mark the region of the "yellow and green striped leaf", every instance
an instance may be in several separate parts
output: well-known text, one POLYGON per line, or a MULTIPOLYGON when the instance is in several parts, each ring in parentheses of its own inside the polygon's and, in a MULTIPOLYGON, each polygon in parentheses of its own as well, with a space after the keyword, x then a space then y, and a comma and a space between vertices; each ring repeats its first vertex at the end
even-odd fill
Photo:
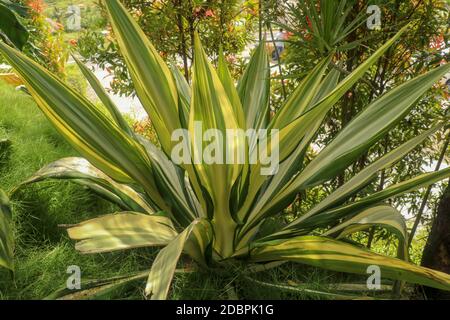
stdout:
MULTIPOLYGON (((257 48, 250 61, 243 75, 238 84, 237 89, 242 105, 244 111, 246 123, 245 129, 254 129, 256 130, 266 128, 270 117, 269 102, 270 72, 269 60, 264 43, 263 41, 257 48)), ((254 144, 250 143, 251 147, 254 144)))
POLYGON ((59 79, 20 52, 0 42, 0 51, 26 83, 28 89, 40 108, 62 136, 83 156, 91 163, 116 181, 124 183, 139 182, 151 198, 162 209, 167 209, 155 185, 149 160, 142 146, 130 137, 86 98, 70 88, 59 79))
MULTIPOLYGON (((219 53, 218 66, 217 70, 218 76, 221 81, 230 101, 237 119, 240 128, 246 128, 245 122, 245 118, 241 101, 232 78, 224 55, 222 49, 221 49, 219 53)), ((261 109, 261 104, 257 106, 261 109)))
MULTIPOLYGON (((274 206, 302 190, 315 186, 334 177, 342 172, 356 159, 382 137, 407 114, 419 97, 427 91, 430 87, 450 70, 450 64, 438 68, 414 79, 392 90, 374 102, 355 118, 348 126, 344 128, 332 142, 315 158, 308 165, 292 182, 279 192, 273 201, 274 206)), ((270 206, 265 210, 271 210, 270 206)))
MULTIPOLYGON (((381 191, 374 193, 352 203, 335 208, 327 210, 318 214, 309 217, 296 224, 291 230, 300 229, 320 228, 336 221, 341 218, 350 217, 356 213, 361 212, 362 209, 372 206, 386 200, 402 194, 422 188, 444 179, 450 177, 450 167, 436 172, 426 173, 394 185, 389 186, 381 191)), ((286 229, 290 229, 289 225, 286 229)))
POLYGON ((377 265, 381 270, 381 277, 390 279, 406 281, 412 283, 424 285, 444 290, 450 290, 450 275, 445 273, 418 266, 396 258, 380 255, 358 247, 335 240, 323 237, 313 236, 303 236, 285 240, 273 241, 265 243, 260 243, 250 250, 250 260, 256 262, 279 261, 291 261, 340 272, 360 274, 366 275, 368 266, 377 265))
POLYGON ((106 92, 101 83, 90 69, 80 61, 77 57, 73 56, 82 73, 89 83, 97 95, 97 96, 106 108, 114 120, 117 125, 131 136, 133 136, 133 133, 127 122, 125 120, 117 107, 110 97, 106 92))
POLYGON ((242 170, 243 165, 236 162, 227 165, 227 155, 237 155, 240 149, 245 152, 245 137, 240 135, 232 139, 226 139, 228 130, 240 130, 238 119, 230 100, 216 72, 208 60, 197 35, 195 39, 195 60, 194 65, 189 130, 192 142, 194 167, 201 183, 211 198, 214 209, 214 219, 213 224, 215 229, 218 251, 228 254, 232 252, 232 242, 235 224, 230 209, 230 196, 232 188, 242 170), (219 156, 219 164, 215 161, 209 164, 204 161, 204 153, 211 145, 215 145, 215 154, 219 156), (208 143, 199 132, 204 134, 210 130, 218 132, 223 139, 214 135, 208 143))
MULTIPOLYGON (((200 219, 196 220, 173 240, 163 249, 158 254, 152 266, 147 282, 145 291, 146 295, 151 297, 152 300, 165 300, 167 297, 172 279, 179 259, 182 253, 186 248, 186 245, 188 241, 195 241, 201 250, 206 250, 207 243, 202 240, 210 239, 213 235, 206 235, 201 233, 208 232, 212 229, 208 229, 209 222, 200 219), (192 236, 196 239, 191 238, 192 236)), ((197 257, 200 252, 196 252, 193 258, 197 257)), ((192 244, 187 247, 188 248, 192 248, 192 244)))
POLYGON ((147 112, 158 135, 159 140, 165 152, 170 155, 172 148, 171 136, 173 131, 181 127, 179 116, 178 95, 177 87, 170 70, 161 57, 137 23, 118 0, 109 0, 104 2, 121 52, 128 67, 137 94, 144 107, 147 112))
POLYGON ((81 185, 86 186, 103 197, 119 205, 122 209, 151 214, 156 211, 149 202, 144 195, 138 192, 129 185, 117 183, 104 173, 92 165, 84 158, 71 157, 61 159, 49 164, 37 172, 31 177, 14 189, 13 194, 20 188, 26 185, 40 182, 49 179, 59 179, 70 180, 81 185))
POLYGON ((289 226, 290 227, 302 222, 308 218, 329 208, 336 204, 340 203, 352 195, 372 180, 376 175, 380 171, 390 167, 395 163, 400 160, 408 153, 423 142, 426 139, 442 127, 444 123, 440 123, 428 130, 391 151, 382 157, 366 167, 353 177, 347 182, 329 195, 321 202, 300 218, 292 222, 289 226))
POLYGON ((108 252, 137 248, 142 247, 165 246, 178 236, 170 219, 164 216, 152 215, 148 215, 130 212, 123 212, 97 218, 83 222, 77 225, 69 227, 67 231, 70 238, 77 241, 75 248, 79 251, 86 254, 108 252))

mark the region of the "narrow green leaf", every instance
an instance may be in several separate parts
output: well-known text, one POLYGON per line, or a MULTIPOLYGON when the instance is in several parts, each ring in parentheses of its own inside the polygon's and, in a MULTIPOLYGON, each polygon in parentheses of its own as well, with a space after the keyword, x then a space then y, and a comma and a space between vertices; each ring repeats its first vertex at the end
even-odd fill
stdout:
POLYGON ((179 69, 176 65, 171 65, 170 69, 174 78, 177 88, 179 100, 179 106, 180 120, 183 128, 188 128, 190 110, 191 96, 191 89, 186 79, 179 69))
POLYGON ((397 235, 400 240, 406 242, 407 240, 407 232, 405 220, 399 211, 390 206, 384 205, 370 208, 365 210, 353 217, 339 224, 335 227, 323 233, 323 236, 330 236, 337 239, 340 239, 350 234, 370 228, 372 226, 379 226, 388 229, 397 235))
POLYGON ((12 226, 12 215, 8 197, 6 195, 3 190, 0 189, 0 266, 8 269, 14 272, 14 240, 12 226))
POLYGON ((332 57, 332 55, 324 59, 311 71, 294 91, 287 101, 277 113, 271 123, 271 126, 275 128, 282 128, 288 125, 292 120, 297 118, 306 112, 312 101, 316 96, 319 90, 321 83, 332 57))
POLYGON ((74 182, 88 187, 102 196, 118 204, 122 209, 145 213, 154 213, 155 211, 144 196, 128 185, 118 183, 113 180, 104 173, 90 164, 86 159, 73 157, 74 158, 66 158, 58 160, 46 166, 37 172, 31 177, 14 189, 13 194, 20 188, 26 185, 40 182, 49 179, 68 179, 74 182))
POLYGON ((419 97, 424 93, 438 80, 450 70, 450 64, 432 70, 426 74, 409 81, 386 94, 370 105, 339 133, 337 137, 315 158, 308 165, 298 176, 277 195, 272 203, 276 204, 307 188, 313 187, 322 182, 329 180, 339 174, 364 152, 368 149, 382 137, 407 114, 419 97))
POLYGON ((185 248, 186 244, 194 230, 200 226, 204 227, 202 220, 196 220, 173 240, 163 249, 158 254, 152 266, 145 291, 146 295, 151 297, 152 300, 166 300, 178 261, 182 253, 185 248))
POLYGON ((166 153, 170 155, 172 148, 171 136, 173 131, 182 127, 180 123, 178 105, 178 94, 177 87, 173 78, 172 73, 142 30, 123 5, 117 0, 104 1, 119 47, 127 65, 139 98, 148 113, 158 135, 161 145, 166 153))
POLYGON ((376 175, 380 171, 390 167, 405 156, 409 152, 419 145, 432 134, 441 128, 444 125, 441 123, 424 132, 418 136, 408 141, 385 155, 362 170, 343 185, 334 191, 321 202, 304 215, 290 224, 289 228, 305 220, 309 217, 321 212, 335 205, 340 203, 349 197, 372 180, 376 175))
POLYGON ((76 57, 73 56, 82 73, 88 81, 92 88, 95 92, 100 100, 107 109, 113 118, 116 124, 123 130, 129 134, 127 135, 133 136, 133 132, 114 103, 110 97, 106 92, 102 85, 93 72, 76 57))
MULTIPOLYGON (((256 130, 266 128, 270 117, 269 102, 270 72, 269 61, 264 42, 263 41, 258 47, 252 57, 241 79, 238 84, 237 89, 245 115, 246 123, 246 129, 254 129, 256 130)), ((251 141, 249 145, 253 145, 251 141)))
POLYGON ((388 187, 381 191, 375 193, 349 204, 325 211, 310 217, 297 224, 294 229, 320 228, 334 222, 343 217, 350 217, 354 214, 359 212, 363 209, 399 195, 421 188, 450 177, 450 167, 439 171, 423 174, 411 179, 388 187))
POLYGON ((278 261, 276 260, 297 262, 335 271, 366 275, 368 266, 375 265, 381 268, 381 277, 390 279, 406 281, 412 283, 420 284, 444 290, 450 290, 450 275, 437 271, 412 264, 402 260, 373 253, 367 250, 358 248, 358 247, 323 237, 311 236, 304 236, 290 239, 257 244, 257 246, 250 251, 250 259, 255 262, 278 261))

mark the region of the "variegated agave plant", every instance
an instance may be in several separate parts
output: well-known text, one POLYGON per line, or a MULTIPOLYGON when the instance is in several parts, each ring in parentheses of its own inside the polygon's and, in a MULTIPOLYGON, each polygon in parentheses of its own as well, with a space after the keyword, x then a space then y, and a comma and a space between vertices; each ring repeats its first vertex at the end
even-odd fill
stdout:
MULTIPOLYGON (((268 60, 263 44, 257 49, 236 88, 221 55, 217 70, 209 63, 198 39, 195 44, 195 63, 193 67, 193 82, 190 87, 177 70, 170 70, 141 30, 118 0, 104 1, 119 45, 128 67, 137 93, 156 130, 161 149, 134 133, 90 71, 80 63, 80 67, 110 114, 105 114, 94 104, 22 54, 4 44, 0 44, 0 51, 21 77, 43 112, 59 131, 84 158, 62 159, 41 170, 26 183, 37 182, 48 178, 69 179, 86 186, 117 204, 124 212, 100 217, 69 228, 69 236, 77 241, 76 248, 83 253, 96 253, 150 246, 162 246, 148 275, 146 294, 153 299, 166 299, 180 255, 187 254, 201 266, 217 268, 235 263, 252 267, 291 261, 342 272, 365 274, 369 265, 379 265, 383 277, 450 290, 450 275, 408 263, 406 250, 400 250, 401 259, 380 255, 338 239, 377 224, 397 234, 401 244, 406 243, 407 233, 405 223, 399 212, 382 201, 430 184, 450 176, 450 168, 418 176, 362 198, 350 199, 381 171, 393 164, 444 125, 439 124, 373 162, 303 216, 269 234, 263 233, 261 227, 267 219, 281 213, 300 192, 316 186, 339 175, 401 120, 424 93, 438 80, 450 70, 450 65, 445 65, 409 81, 384 95, 368 106, 339 133, 337 137, 305 166, 303 159, 328 112, 402 34, 406 27, 340 83, 336 72, 327 70, 331 58, 322 61, 306 76, 275 117, 269 118, 269 73, 268 60), (177 128, 192 130, 195 121, 202 121, 204 129, 279 129, 280 168, 274 176, 260 175, 261 163, 211 165, 197 164, 176 165, 169 159, 174 143, 170 137, 177 128)), ((259 145, 261 141, 246 141, 250 145, 259 145)))

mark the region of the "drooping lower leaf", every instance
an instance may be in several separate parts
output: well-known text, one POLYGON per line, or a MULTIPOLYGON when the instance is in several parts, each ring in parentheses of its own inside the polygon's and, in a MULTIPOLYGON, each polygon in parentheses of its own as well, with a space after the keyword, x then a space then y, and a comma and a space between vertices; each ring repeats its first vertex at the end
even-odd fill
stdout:
POLYGON ((401 240, 406 241, 407 239, 407 233, 406 224, 404 218, 397 210, 390 206, 378 206, 371 208, 365 210, 353 217, 339 224, 335 227, 327 231, 322 235, 329 236, 339 239, 356 232, 367 229, 372 226, 379 226, 393 231, 401 240))
POLYGON ((142 247, 163 246, 171 242, 177 235, 173 225, 170 219, 166 217, 157 215, 150 215, 128 212, 124 212, 105 216, 86 221, 74 226, 70 226, 67 231, 70 238, 77 241, 76 249, 83 253, 95 253, 108 252, 142 247))
POLYGON ((188 241, 194 241, 202 245, 198 248, 205 248, 207 244, 197 240, 211 238, 207 235, 203 235, 199 237, 195 234, 198 232, 207 232, 207 229, 204 229, 205 224, 209 225, 209 222, 201 220, 196 220, 173 240, 163 249, 160 252, 157 256, 152 266, 147 283, 145 291, 146 295, 151 297, 152 300, 165 300, 168 294, 174 273, 179 259, 188 241), (195 239, 189 239, 194 234, 195 239))
POLYGON ((125 210, 135 211, 145 213, 154 213, 155 211, 146 199, 146 197, 129 186, 124 184, 117 183, 104 173, 90 164, 86 159, 73 157, 58 160, 48 165, 37 172, 31 177, 15 188, 14 192, 25 185, 36 183, 49 179, 67 179, 84 186, 88 187, 101 196, 117 204, 125 210))
POLYGON ((255 248, 250 250, 250 260, 257 262, 277 261, 276 260, 297 262, 322 268, 340 272, 360 274, 367 274, 367 268, 372 265, 378 266, 381 271, 381 277, 390 279, 407 281, 407 282, 419 284, 450 291, 450 275, 437 271, 412 264, 402 260, 373 253, 367 250, 335 240, 323 237, 311 236, 303 236, 287 240, 275 241, 257 244, 255 248))
POLYGON ((427 186, 450 176, 450 167, 439 171, 423 174, 406 181, 390 186, 381 191, 372 194, 347 205, 343 205, 339 207, 325 211, 319 214, 314 215, 292 225, 287 226, 285 229, 290 230, 297 230, 301 229, 308 230, 323 227, 338 220, 338 219, 346 217, 351 217, 359 212, 363 209, 374 205, 386 200, 402 194, 408 192, 427 186))

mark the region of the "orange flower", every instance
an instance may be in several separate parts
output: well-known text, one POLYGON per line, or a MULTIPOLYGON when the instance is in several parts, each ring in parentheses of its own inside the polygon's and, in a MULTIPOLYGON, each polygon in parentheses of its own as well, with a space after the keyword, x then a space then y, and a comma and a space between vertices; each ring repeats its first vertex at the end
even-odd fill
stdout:
POLYGON ((212 9, 208 9, 207 11, 206 9, 205 16, 206 17, 215 17, 215 14, 213 10, 212 9))
POLYGON ((431 49, 438 50, 443 49, 445 46, 445 42, 444 37, 441 33, 440 35, 436 36, 435 35, 431 41, 430 46, 431 49))
POLYGON ((69 44, 72 46, 76 46, 77 44, 77 40, 75 39, 71 39, 70 41, 69 39, 69 44))
POLYGON ((235 56, 234 55, 230 55, 226 57, 226 59, 229 64, 233 64, 236 63, 237 60, 235 56))
POLYGON ((312 22, 309 17, 310 16, 306 16, 306 21, 308 25, 308 27, 311 29, 309 30, 313 30, 313 26, 312 22))
POLYGON ((41 0, 31 0, 27 2, 27 6, 29 7, 31 11, 38 14, 42 14, 45 8, 45 5, 43 1, 41 0))

